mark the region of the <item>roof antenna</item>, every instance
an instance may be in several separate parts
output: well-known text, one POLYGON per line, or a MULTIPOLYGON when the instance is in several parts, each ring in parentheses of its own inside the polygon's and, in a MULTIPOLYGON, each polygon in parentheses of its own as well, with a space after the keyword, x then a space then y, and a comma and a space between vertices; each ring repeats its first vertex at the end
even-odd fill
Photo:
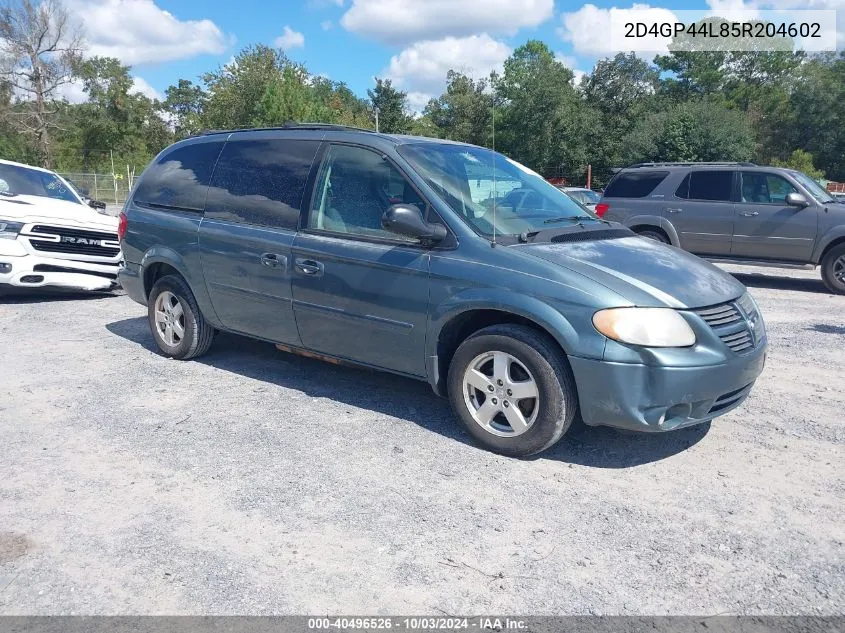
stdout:
POLYGON ((496 244, 496 218, 497 200, 496 177, 496 173, 495 134, 495 104, 491 107, 492 115, 492 151, 493 173, 493 229, 491 247, 495 248, 496 244))

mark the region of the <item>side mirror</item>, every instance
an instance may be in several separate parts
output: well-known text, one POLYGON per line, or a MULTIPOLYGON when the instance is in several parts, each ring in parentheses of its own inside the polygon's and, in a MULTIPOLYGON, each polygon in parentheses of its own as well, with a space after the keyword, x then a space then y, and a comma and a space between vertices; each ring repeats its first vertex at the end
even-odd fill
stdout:
POLYGON ((93 200, 93 199, 88 201, 88 205, 92 208, 98 210, 105 210, 107 205, 103 202, 97 200, 93 200))
POLYGON ((448 233, 445 227, 439 224, 428 223, 424 218, 420 210, 415 205, 401 204, 391 206, 383 215, 381 222, 384 229, 393 233, 433 243, 439 242, 446 238, 448 233))
POLYGON ((791 206, 802 208, 809 206, 809 203, 805 196, 796 192, 792 192, 786 195, 786 203, 791 206))

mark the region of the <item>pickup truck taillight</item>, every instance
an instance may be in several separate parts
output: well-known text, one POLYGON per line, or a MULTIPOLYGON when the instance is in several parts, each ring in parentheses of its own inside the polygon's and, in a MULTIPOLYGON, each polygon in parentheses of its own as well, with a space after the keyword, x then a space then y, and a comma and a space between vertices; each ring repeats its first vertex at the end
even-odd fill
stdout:
POLYGON ((119 222, 117 230, 118 238, 119 240, 123 240, 125 236, 127 229, 127 218, 124 212, 122 210, 119 215, 119 222))
POLYGON ((609 204, 601 202, 595 205, 595 212, 599 217, 603 217, 609 209, 609 204))

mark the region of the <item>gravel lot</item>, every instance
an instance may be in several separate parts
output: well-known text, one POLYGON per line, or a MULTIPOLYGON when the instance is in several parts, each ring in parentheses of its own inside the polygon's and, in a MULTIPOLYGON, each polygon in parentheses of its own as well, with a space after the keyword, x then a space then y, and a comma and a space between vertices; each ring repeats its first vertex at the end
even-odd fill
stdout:
POLYGON ((0 410, 0 614, 460 613, 569 614, 842 614, 845 609, 845 318, 845 298, 827 295, 816 273, 745 269, 739 276, 760 303, 769 328, 770 354, 766 369, 746 405, 706 426, 659 436, 621 434, 609 429, 590 429, 533 460, 505 459, 474 447, 427 385, 383 374, 333 366, 281 353, 270 345, 222 334, 208 356, 193 362, 168 361, 154 352, 143 308, 124 296, 0 298, 2 377, 0 410))

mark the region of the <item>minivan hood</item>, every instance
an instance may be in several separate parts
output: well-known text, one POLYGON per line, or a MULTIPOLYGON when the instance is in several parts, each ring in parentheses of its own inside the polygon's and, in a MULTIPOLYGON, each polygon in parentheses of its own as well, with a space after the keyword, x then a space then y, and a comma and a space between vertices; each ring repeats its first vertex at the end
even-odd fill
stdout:
POLYGON ((594 280, 627 299, 634 305, 656 307, 691 308, 713 305, 736 299, 745 292, 744 286, 730 275, 710 263, 677 248, 637 236, 623 238, 563 243, 526 244, 518 246, 521 251, 574 271, 594 280))
POLYGON ((21 194, 13 197, 0 196, 0 219, 14 220, 25 223, 55 223, 68 226, 75 226, 112 231, 116 231, 118 223, 118 218, 100 213, 87 205, 39 196, 25 195, 21 194))

